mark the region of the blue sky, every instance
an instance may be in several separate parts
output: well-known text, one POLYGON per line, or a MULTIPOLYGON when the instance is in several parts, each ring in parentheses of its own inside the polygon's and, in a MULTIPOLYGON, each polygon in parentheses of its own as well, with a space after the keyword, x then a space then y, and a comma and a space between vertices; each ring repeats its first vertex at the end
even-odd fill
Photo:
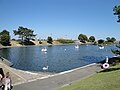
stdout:
POLYGON ((37 33, 37 38, 44 39, 45 39, 49 36, 52 36, 54 39, 64 37, 64 38, 73 39, 77 39, 79 34, 84 34, 88 36, 94 36, 98 39, 104 39, 107 37, 115 37, 118 41, 120 38, 120 23, 117 23, 117 16, 113 15, 113 7, 116 5, 120 5, 120 0, 0 0, 0 31, 1 31, 5 29, 9 31, 11 36, 11 38, 16 38, 13 33, 13 30, 17 30, 19 26, 21 26, 29 28, 33 30, 36 35, 37 33))

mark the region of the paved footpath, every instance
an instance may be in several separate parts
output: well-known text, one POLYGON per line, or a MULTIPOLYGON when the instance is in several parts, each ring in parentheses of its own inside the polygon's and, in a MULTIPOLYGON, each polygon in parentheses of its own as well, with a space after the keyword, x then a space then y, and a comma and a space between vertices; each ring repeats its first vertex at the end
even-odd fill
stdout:
POLYGON ((16 84, 13 88, 13 90, 54 90, 59 87, 71 84, 72 83, 77 80, 81 80, 82 79, 90 76, 101 70, 100 66, 96 64, 92 64, 92 65, 81 67, 83 68, 79 68, 72 70, 68 71, 53 75, 48 76, 44 78, 34 80, 34 81, 29 82, 17 85, 16 84))

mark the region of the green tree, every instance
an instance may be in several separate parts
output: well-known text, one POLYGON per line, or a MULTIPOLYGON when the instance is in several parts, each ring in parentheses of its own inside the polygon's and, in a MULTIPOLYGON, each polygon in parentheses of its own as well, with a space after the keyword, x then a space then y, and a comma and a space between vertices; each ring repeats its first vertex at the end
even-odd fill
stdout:
POLYGON ((86 35, 82 34, 81 33, 78 37, 78 38, 80 41, 81 42, 85 43, 88 39, 86 35))
POLYGON ((25 28, 21 26, 17 29, 19 30, 13 30, 14 34, 14 35, 18 35, 20 39, 21 37, 22 41, 27 40, 28 41, 37 35, 33 34, 34 31, 31 29, 25 28))
POLYGON ((103 44, 104 42, 103 38, 102 40, 101 38, 99 41, 98 39, 98 44, 103 44))
POLYGON ((0 31, 0 43, 5 46, 10 46, 10 38, 9 31, 5 30, 4 29, 1 33, 0 31))
POLYGON ((94 42, 95 41, 95 37, 94 36, 90 36, 89 39, 89 41, 94 42))
POLYGON ((118 22, 120 22, 120 5, 116 6, 115 6, 113 10, 114 11, 114 15, 117 15, 118 17, 117 23, 118 22))
POLYGON ((106 38, 107 42, 108 42, 112 39, 109 37, 106 38))
POLYGON ((116 40, 114 37, 110 38, 111 37, 108 37, 106 38, 107 42, 112 42, 113 44, 116 40))
POLYGON ((115 42, 116 40, 113 36, 111 39, 112 42, 115 42))
POLYGON ((52 44, 53 40, 52 37, 48 36, 47 40, 47 44, 48 43, 52 44))
MULTIPOLYGON (((117 23, 118 22, 120 22, 120 5, 117 5, 119 6, 116 6, 113 8, 114 14, 115 15, 119 16, 118 17, 117 23)), ((118 50, 111 50, 114 54, 119 55, 120 55, 120 51, 118 50)), ((114 41, 116 41, 116 39, 114 38, 110 38, 114 41)), ((120 45, 116 46, 119 48, 120 48, 120 45)))

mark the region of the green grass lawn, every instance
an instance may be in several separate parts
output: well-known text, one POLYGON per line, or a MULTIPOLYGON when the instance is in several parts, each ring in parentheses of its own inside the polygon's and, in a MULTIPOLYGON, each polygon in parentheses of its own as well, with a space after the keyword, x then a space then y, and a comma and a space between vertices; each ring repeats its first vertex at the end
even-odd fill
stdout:
POLYGON ((56 90, 120 90, 120 64, 117 65, 112 67, 108 69, 101 72, 97 73, 94 75, 89 77, 73 83, 71 85, 64 87, 59 88, 56 90))

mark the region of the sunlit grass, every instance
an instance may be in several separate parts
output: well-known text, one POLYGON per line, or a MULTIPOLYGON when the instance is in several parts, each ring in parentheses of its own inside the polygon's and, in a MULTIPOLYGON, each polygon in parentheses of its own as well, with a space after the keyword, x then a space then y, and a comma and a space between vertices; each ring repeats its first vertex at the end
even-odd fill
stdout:
POLYGON ((120 64, 119 64, 115 66, 110 68, 109 70, 105 70, 104 72, 101 72, 87 78, 76 82, 68 86, 64 87, 62 87, 56 90, 120 90, 120 64))

